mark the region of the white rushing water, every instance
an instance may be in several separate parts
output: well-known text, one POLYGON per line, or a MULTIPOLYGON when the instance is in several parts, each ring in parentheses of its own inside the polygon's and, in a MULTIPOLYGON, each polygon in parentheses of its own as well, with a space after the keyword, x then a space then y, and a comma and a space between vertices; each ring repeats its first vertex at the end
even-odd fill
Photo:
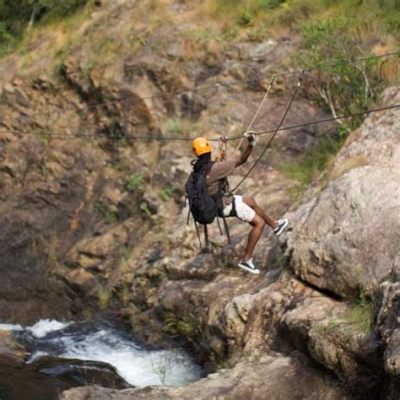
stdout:
POLYGON ((27 328, 27 331, 29 331, 37 338, 43 338, 49 333, 61 330, 69 326, 72 323, 65 323, 53 320, 51 320, 45 319, 47 320, 42 320, 38 322, 32 326, 27 328))
POLYGON ((201 375, 201 368, 195 364, 188 354, 180 350, 151 350, 145 349, 136 344, 133 338, 120 332, 113 327, 105 324, 99 324, 91 326, 71 323, 64 323, 52 320, 43 320, 30 327, 24 328, 18 325, 0 324, 0 330, 14 331, 28 336, 32 352, 29 363, 43 356, 51 356, 63 358, 105 362, 115 367, 119 375, 132 385, 142 387, 150 385, 180 385, 200 379, 201 375))

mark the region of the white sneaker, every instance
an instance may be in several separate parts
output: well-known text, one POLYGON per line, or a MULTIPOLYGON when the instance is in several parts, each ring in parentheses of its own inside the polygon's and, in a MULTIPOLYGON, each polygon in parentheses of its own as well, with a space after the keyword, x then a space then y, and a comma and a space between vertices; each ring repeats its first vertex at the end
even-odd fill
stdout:
POLYGON ((277 227, 272 231, 278 236, 286 230, 288 225, 288 220, 286 219, 280 219, 276 221, 277 227))
POLYGON ((251 259, 247 261, 241 261, 238 263, 238 267, 243 269, 251 273, 256 274, 260 274, 260 270, 256 268, 256 267, 253 263, 252 259, 251 259))

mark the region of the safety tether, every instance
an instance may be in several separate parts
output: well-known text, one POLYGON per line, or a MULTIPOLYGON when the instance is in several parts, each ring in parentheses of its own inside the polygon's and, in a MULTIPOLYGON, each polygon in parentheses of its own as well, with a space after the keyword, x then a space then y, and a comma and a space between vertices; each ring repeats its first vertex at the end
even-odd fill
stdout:
MULTIPOLYGON (((247 128, 245 132, 245 135, 250 132, 264 104, 267 99, 272 88, 276 81, 277 77, 276 75, 273 75, 269 81, 269 85, 266 91, 262 100, 259 105, 257 110, 247 128)), ((239 143, 235 150, 236 153, 240 148, 243 142, 244 138, 242 138, 239 143)))
POLYGON ((279 131, 296 97, 302 81, 305 71, 302 71, 294 90, 290 100, 278 125, 270 139, 257 159, 237 185, 231 191, 233 194, 239 187, 247 178, 257 165, 263 157, 266 152, 272 143, 275 137, 279 131))

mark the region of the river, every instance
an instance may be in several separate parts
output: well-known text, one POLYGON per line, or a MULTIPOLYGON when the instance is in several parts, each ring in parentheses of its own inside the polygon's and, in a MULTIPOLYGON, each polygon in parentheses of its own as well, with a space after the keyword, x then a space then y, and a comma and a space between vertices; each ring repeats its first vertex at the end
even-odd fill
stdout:
POLYGON ((180 349, 151 349, 141 344, 130 334, 115 323, 109 321, 87 322, 62 322, 51 320, 41 320, 32 326, 26 327, 18 325, 0 324, 0 331, 11 331, 28 350, 29 356, 23 365, 13 365, 0 363, 0 400, 52 400, 58 398, 58 393, 66 388, 88 384, 99 383, 104 386, 123 387, 135 386, 140 387, 151 385, 180 385, 198 380, 202 377, 202 370, 193 360, 188 353, 180 349))

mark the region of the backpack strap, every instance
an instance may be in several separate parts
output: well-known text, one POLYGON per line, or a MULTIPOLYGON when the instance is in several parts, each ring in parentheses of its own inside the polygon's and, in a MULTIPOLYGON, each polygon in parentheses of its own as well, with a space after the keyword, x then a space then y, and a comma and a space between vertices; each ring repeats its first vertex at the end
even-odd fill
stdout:
POLYGON ((223 200, 224 194, 223 187, 225 184, 224 180, 222 178, 218 183, 218 190, 215 194, 211 195, 211 196, 217 204, 218 208, 218 212, 221 217, 223 217, 223 213, 224 205, 223 200))

